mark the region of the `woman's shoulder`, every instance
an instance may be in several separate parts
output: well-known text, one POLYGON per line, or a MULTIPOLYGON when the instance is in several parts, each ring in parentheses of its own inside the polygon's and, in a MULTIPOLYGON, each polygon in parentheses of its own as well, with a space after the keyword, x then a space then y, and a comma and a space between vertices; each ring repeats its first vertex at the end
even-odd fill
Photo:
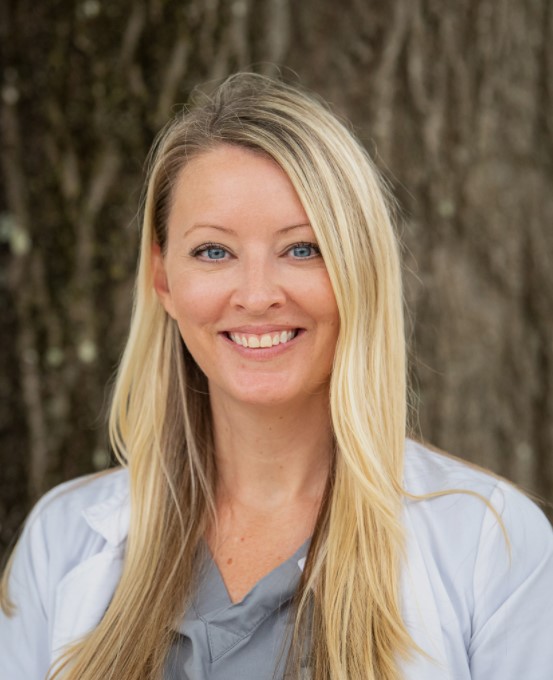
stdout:
POLYGON ((128 470, 119 467, 97 473, 87 475, 69 480, 54 487, 42 496, 33 509, 31 516, 36 515, 44 516, 51 514, 68 513, 72 515, 82 512, 93 506, 106 503, 111 503, 116 499, 122 499, 128 495, 128 470))
POLYGON ((543 674, 551 654, 543 633, 553 625, 553 611, 549 605, 553 588, 553 529, 539 507, 511 483, 491 473, 430 449, 421 444, 409 441, 406 448, 404 483, 406 493, 405 510, 406 535, 408 548, 406 598, 409 613, 415 618, 419 609, 425 613, 427 623, 430 610, 435 611, 440 628, 444 631, 444 647, 450 658, 469 655, 472 677, 513 677, 508 663, 509 654, 522 655, 527 650, 537 649, 531 660, 537 672, 532 677, 550 677, 543 674))
POLYGON ((128 527, 128 471, 122 468, 115 469, 70 480, 55 487, 45 494, 37 503, 27 519, 25 531, 32 538, 40 538, 48 544, 55 540, 71 544, 77 534, 81 540, 88 535, 101 535, 106 542, 118 543, 125 538, 128 527))
POLYGON ((480 574, 495 581, 493 573, 505 569, 516 581, 516 572, 523 579, 523 575, 546 563, 553 569, 553 531, 550 523, 540 508, 514 485, 502 478, 482 469, 431 449, 415 441, 408 441, 406 448, 404 484, 407 493, 406 518, 412 538, 419 546, 426 562, 436 564, 439 571, 453 573, 471 573, 471 588, 480 574), (472 569, 466 570, 467 565, 472 565, 472 569))
POLYGON ((0 677, 43 677, 50 661, 51 650, 74 638, 75 617, 67 615, 74 610, 79 597, 88 597, 86 606, 78 610, 77 618, 81 626, 88 610, 104 606, 107 589, 119 575, 119 564, 128 530, 128 475, 124 469, 111 471, 79 478, 62 484, 49 491, 34 507, 25 524, 6 575, 6 595, 13 608, 10 618, 0 612, 0 647, 5 650, 20 649, 21 640, 35 639, 35 653, 31 658, 15 655, 0 659, 0 677), (99 581, 100 589, 94 592, 93 576, 99 581), (23 664, 28 669, 33 668, 33 672, 22 673, 23 664))
POLYGON ((487 497, 491 494, 501 478, 490 471, 412 439, 407 439, 405 450, 404 485, 408 493, 415 495, 431 494, 443 490, 457 488, 470 489, 487 497))
POLYGON ((54 606, 53 598, 58 583, 73 569, 93 556, 105 551, 119 551, 127 536, 129 523, 128 472, 122 468, 75 479, 56 486, 41 498, 30 513, 14 551, 10 580, 11 588, 15 589, 15 600, 25 600, 27 590, 31 588, 40 593, 40 600, 45 611, 51 611, 54 606))
POLYGON ((437 523, 451 521, 457 524, 463 517, 465 526, 470 519, 475 520, 478 529, 484 521, 495 521, 506 528, 512 525, 518 525, 523 518, 530 523, 528 530, 532 530, 536 527, 547 534, 551 533, 551 525, 541 510, 528 496, 507 480, 494 473, 412 440, 407 440, 405 453, 404 486, 408 500, 413 508, 420 507, 424 513, 433 508, 431 514, 437 523), (452 513, 447 512, 448 507, 452 513))

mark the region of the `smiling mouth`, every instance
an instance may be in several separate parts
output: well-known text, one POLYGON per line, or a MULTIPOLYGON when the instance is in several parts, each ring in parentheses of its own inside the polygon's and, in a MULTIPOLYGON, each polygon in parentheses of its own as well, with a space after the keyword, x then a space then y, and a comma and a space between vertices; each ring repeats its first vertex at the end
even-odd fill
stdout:
POLYGON ((267 348, 282 344, 286 344, 297 336, 299 329, 285 330, 279 332, 277 331, 260 335, 245 333, 226 333, 226 336, 234 343, 244 347, 256 349, 261 348, 267 348))

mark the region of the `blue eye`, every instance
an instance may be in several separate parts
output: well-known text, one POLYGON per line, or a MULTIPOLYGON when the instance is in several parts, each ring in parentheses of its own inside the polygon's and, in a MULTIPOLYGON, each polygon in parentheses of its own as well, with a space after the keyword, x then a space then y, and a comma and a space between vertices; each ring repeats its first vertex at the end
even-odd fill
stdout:
POLYGON ((310 243, 296 243, 289 251, 294 258, 301 259, 306 259, 314 257, 320 255, 320 251, 318 247, 314 244, 310 243))
POLYGON ((215 244, 204 244, 200 246, 192 251, 192 255, 197 258, 215 261, 216 260, 222 260, 226 257, 227 253, 226 249, 219 245, 215 244))
POLYGON ((222 259, 225 257, 225 250, 221 248, 215 247, 211 247, 204 250, 205 253, 208 259, 215 259, 213 260, 222 259))

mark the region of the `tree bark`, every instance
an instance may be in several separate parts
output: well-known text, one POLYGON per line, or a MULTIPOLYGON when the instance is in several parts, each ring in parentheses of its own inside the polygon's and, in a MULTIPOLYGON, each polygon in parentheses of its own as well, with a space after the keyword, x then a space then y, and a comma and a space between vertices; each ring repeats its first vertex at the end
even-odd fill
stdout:
POLYGON ((138 234, 138 212, 145 154, 156 132, 198 84, 244 68, 296 78, 331 102, 336 112, 353 121, 359 136, 394 188, 400 204, 409 330, 414 431, 429 441, 507 476, 546 499, 553 500, 553 272, 553 165, 553 10, 548 0, 466 0, 445 6, 435 0, 348 0, 338 4, 329 0, 185 0, 177 4, 155 0, 124 0, 117 2, 58 0, 47 7, 27 0, 9 0, 0 7, 1 126, 0 227, 0 338, 4 349, 0 362, 0 549, 8 544, 34 499, 58 481, 109 465, 104 419, 108 385, 127 335, 138 234))

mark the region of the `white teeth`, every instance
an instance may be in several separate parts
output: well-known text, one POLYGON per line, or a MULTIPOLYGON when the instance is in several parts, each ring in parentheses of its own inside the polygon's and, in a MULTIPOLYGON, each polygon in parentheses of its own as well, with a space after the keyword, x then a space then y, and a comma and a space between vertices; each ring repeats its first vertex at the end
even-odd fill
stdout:
POLYGON ((240 335, 233 333, 229 333, 229 336, 232 341, 239 345, 250 348, 267 348, 288 342, 296 336, 297 331, 283 331, 272 335, 269 333, 259 336, 253 335, 240 335))
POLYGON ((261 336, 261 337, 259 345, 261 347, 271 347, 272 345, 272 339, 270 335, 269 334, 265 334, 261 336))

